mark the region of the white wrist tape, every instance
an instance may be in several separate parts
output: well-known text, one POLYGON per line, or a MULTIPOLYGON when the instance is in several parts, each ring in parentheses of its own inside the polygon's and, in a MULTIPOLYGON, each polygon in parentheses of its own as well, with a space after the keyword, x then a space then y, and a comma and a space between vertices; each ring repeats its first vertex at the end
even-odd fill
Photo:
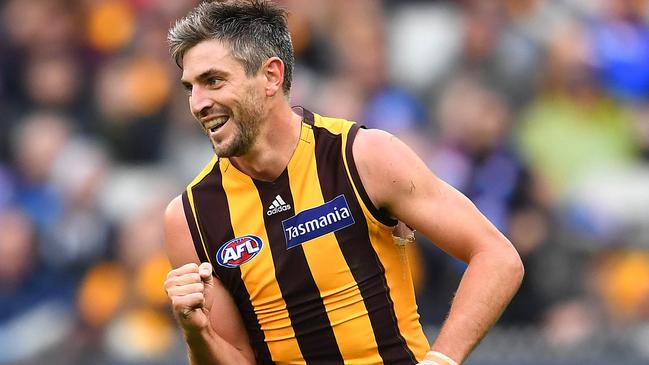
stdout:
POLYGON ((435 351, 429 351, 426 355, 426 359, 422 360, 416 365, 457 365, 459 364, 446 355, 442 353, 435 351), (429 358, 431 357, 435 358, 435 360, 429 358))
POLYGON ((431 360, 425 359, 417 363, 417 365, 444 365, 437 362, 431 360))

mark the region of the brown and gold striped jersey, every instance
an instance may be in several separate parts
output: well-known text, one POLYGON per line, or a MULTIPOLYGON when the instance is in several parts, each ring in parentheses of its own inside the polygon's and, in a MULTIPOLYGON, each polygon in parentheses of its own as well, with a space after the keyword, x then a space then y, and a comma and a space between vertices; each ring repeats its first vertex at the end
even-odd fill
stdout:
POLYGON ((300 139, 294 154, 282 174, 273 182, 258 181, 242 173, 225 159, 214 158, 194 180, 183 194, 183 205, 196 250, 201 261, 211 261, 217 276, 232 295, 242 316, 259 364, 414 364, 428 351, 428 343, 420 325, 409 268, 391 236, 395 221, 372 204, 360 181, 352 154, 352 144, 359 126, 345 120, 322 117, 304 110, 300 139))

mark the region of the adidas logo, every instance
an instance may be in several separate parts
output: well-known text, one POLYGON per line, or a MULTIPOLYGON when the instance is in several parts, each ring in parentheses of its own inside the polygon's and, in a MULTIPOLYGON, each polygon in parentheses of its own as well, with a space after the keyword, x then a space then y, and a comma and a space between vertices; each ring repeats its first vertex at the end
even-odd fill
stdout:
POLYGON ((285 203, 285 201, 278 195, 277 195, 270 206, 269 207, 267 213, 268 216, 291 209, 291 208, 290 204, 285 203))

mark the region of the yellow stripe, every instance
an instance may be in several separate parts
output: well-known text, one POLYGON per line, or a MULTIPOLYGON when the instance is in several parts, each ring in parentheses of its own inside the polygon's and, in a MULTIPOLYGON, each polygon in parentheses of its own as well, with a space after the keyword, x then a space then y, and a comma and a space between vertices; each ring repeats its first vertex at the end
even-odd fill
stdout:
MULTIPOLYGON (((346 262, 334 233, 330 233, 307 242, 302 245, 309 267, 319 290, 338 345, 346 364, 382 364, 370 321, 359 289, 346 262)), ((325 204, 321 190, 318 175, 315 156, 315 143, 307 143, 301 142, 305 147, 298 149, 299 155, 294 156, 288 167, 288 173, 296 214, 304 210, 325 204)), ((314 141, 312 129, 308 128, 305 140, 314 141)))
POLYGON ((205 178, 213 169, 215 164, 218 163, 218 157, 214 156, 201 172, 195 178, 187 187, 188 199, 189 200, 193 216, 205 254, 209 262, 213 265, 210 255, 206 246, 198 220, 198 216, 196 212, 195 204, 193 196, 193 187, 205 178))
MULTIPOLYGON (((350 122, 343 119, 323 117, 317 114, 314 114, 314 122, 315 126, 327 129, 330 132, 337 135, 344 134, 346 135, 351 125, 350 122)), ((343 154, 344 152, 344 143, 343 145, 343 154)))
POLYGON ((242 280, 248 292, 273 360, 278 358, 299 361, 302 357, 290 320, 286 305, 275 277, 275 269, 263 218, 265 212, 256 189, 251 179, 226 163, 222 163, 221 168, 223 175, 223 187, 226 193, 232 222, 236 222, 233 226, 235 237, 251 234, 258 236, 263 242, 262 249, 254 259, 240 266, 242 280))
POLYGON ((346 171, 364 215, 368 223, 368 228, 371 243, 385 270, 385 276, 390 292, 390 296, 394 304, 394 309, 397 319, 399 331, 406 341, 407 345, 418 359, 422 359, 430 348, 419 321, 419 316, 415 299, 410 268, 407 262, 403 262, 402 258, 404 253, 399 252, 399 248, 392 242, 392 228, 376 220, 364 203, 351 177, 349 170, 349 165, 345 151, 350 124, 348 129, 344 131, 342 151, 346 171))
POLYGON ((416 359, 422 359, 425 354, 429 349, 429 345, 420 323, 415 298, 410 269, 408 263, 403 261, 403 254, 397 246, 393 243, 391 233, 376 225, 370 225, 370 239, 375 250, 385 270, 385 276, 390 292, 390 296, 394 305, 394 309, 397 319, 399 331, 406 341, 407 345, 415 355, 416 359))

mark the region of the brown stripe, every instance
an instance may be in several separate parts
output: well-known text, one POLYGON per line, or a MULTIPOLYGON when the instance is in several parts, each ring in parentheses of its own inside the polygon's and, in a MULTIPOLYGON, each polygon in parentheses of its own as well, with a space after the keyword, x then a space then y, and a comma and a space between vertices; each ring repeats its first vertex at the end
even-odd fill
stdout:
POLYGON ((310 111, 306 109, 303 109, 303 114, 302 112, 303 120, 309 125, 314 126, 315 123, 314 118, 314 114, 310 111))
MULTIPOLYGON (((412 352, 408 347, 405 340, 399 331, 398 324, 385 275, 385 270, 371 244, 367 222, 353 189, 347 177, 342 156, 342 138, 332 134, 325 129, 314 127, 316 158, 319 178, 324 200, 329 201, 344 192, 356 223, 352 226, 335 232, 341 250, 356 282, 365 303, 378 347, 379 353, 385 364, 413 364, 417 362, 412 352)), ((350 134, 347 147, 351 146, 354 138, 350 134)))
MULTIPOLYGON (((193 187, 194 204, 199 220, 199 225, 205 241, 208 245, 210 257, 215 257, 220 245, 225 243, 234 238, 227 197, 222 186, 222 177, 218 162, 209 174, 200 182, 193 187)), ((272 364, 270 351, 264 340, 264 335, 253 308, 246 288, 241 278, 240 268, 224 268, 215 263, 214 267, 216 274, 231 294, 239 310, 246 327, 258 363, 267 364, 272 364)))
POLYGON ((185 216, 190 232, 194 246, 200 262, 209 262, 204 249, 197 226, 196 226, 194 217, 188 196, 187 191, 184 191, 182 195, 182 202, 185 216))
POLYGON ((275 276, 284 299, 302 356, 307 363, 318 364, 344 364, 343 359, 339 349, 318 288, 313 277, 301 245, 288 249, 283 230, 282 221, 295 215, 293 199, 288 178, 288 171, 285 169, 281 176, 274 182, 270 183, 253 180, 257 188, 264 207, 270 206, 278 194, 292 208, 272 215, 264 214, 264 221, 275 268, 275 276))
POLYGON ((375 219, 388 226, 393 226, 397 224, 397 220, 393 219, 383 208, 379 209, 376 208, 369 197, 363 186, 354 161, 352 150, 353 141, 360 127, 356 124, 354 124, 348 134, 348 142, 345 148, 345 152, 349 168, 349 171, 358 192, 362 199, 364 204, 375 219))
POLYGON ((296 106, 292 108, 298 113, 296 114, 298 114, 302 116, 303 121, 307 124, 311 126, 314 126, 315 122, 314 118, 314 114, 310 111, 301 106, 296 106))

